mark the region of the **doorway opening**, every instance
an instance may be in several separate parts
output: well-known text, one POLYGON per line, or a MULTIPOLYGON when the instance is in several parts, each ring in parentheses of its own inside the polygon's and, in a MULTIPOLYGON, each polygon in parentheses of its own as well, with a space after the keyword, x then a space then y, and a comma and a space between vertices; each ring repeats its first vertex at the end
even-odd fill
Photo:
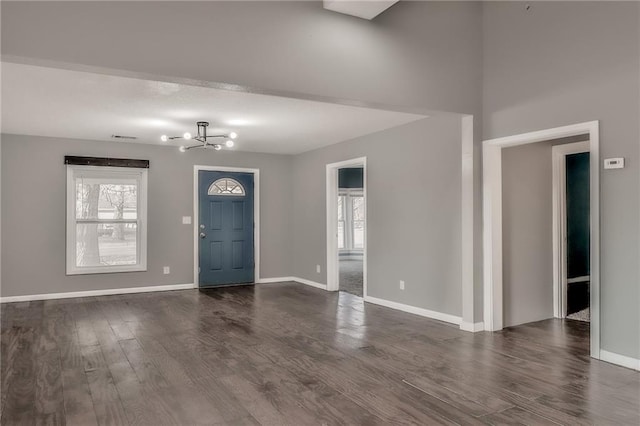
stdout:
POLYGON ((346 167, 338 169, 338 198, 337 202, 338 228, 338 250, 339 290, 361 297, 363 296, 364 235, 365 218, 364 213, 364 183, 362 167, 346 167))
MULTIPOLYGON (((600 359, 599 270, 600 266, 599 245, 599 170, 598 166, 599 150, 599 123, 594 121, 483 141, 483 240, 484 262, 484 328, 489 331, 500 331, 505 324, 503 298, 505 297, 503 283, 506 271, 503 264, 504 257, 516 252, 508 247, 502 249, 508 235, 503 235, 503 182, 503 149, 516 146, 533 144, 565 138, 582 137, 581 141, 587 139, 590 159, 588 166, 589 193, 588 197, 589 227, 588 265, 590 334, 590 353, 593 358, 600 359)), ((569 294, 558 291, 556 287, 561 287, 562 276, 557 273, 566 256, 556 253, 557 244, 551 244, 554 253, 553 262, 554 299, 569 299, 569 294)), ((560 239, 562 234, 557 231, 564 221, 557 215, 551 215, 554 219, 553 230, 553 238, 560 239)), ((555 315, 561 305, 556 301, 553 308, 555 315)), ((558 202, 557 190, 552 202, 558 202)), ((530 304, 526 302, 522 306, 528 308, 530 304)), ((522 199, 527 200, 526 192, 522 199)), ((511 229, 523 229, 512 226, 511 229)))
POLYGON ((366 158, 360 158, 327 165, 327 289, 333 291, 342 291, 363 298, 366 294, 366 262, 367 258, 366 239, 366 158))
POLYGON ((589 245, 590 233, 589 200, 590 189, 589 174, 590 155, 588 141, 552 146, 553 164, 553 181, 554 197, 553 204, 554 226, 554 317, 590 322, 590 249, 589 245))

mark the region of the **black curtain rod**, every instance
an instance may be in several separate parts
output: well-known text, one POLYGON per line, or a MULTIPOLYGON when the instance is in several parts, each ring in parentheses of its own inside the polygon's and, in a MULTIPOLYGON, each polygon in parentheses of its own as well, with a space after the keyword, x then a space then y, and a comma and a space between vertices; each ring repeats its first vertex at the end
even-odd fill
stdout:
POLYGON ((70 156, 65 156, 64 164, 69 165, 103 166, 104 167, 118 167, 141 168, 149 168, 149 160, 129 159, 110 158, 98 157, 70 156))

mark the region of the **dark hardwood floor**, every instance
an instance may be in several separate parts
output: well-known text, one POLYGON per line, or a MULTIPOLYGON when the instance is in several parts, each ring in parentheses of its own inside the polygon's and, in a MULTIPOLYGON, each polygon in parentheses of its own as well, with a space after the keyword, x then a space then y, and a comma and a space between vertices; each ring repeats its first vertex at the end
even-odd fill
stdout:
POLYGON ((557 424, 638 425, 640 421, 640 373, 588 358, 588 322, 550 320, 509 329, 499 333, 465 333, 450 325, 369 304, 347 293, 330 293, 292 283, 198 291, 194 290, 7 304, 2 305, 1 368, 2 425, 41 424, 109 425, 126 424, 235 425, 430 424, 557 424))

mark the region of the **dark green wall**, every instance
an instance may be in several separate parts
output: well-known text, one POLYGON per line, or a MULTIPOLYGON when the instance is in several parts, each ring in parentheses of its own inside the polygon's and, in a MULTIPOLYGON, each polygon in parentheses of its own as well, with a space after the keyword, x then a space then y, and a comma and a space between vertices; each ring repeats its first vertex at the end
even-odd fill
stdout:
POLYGON ((363 168, 344 168, 339 170, 339 188, 359 189, 363 188, 363 168))
POLYGON ((589 153, 579 153, 566 156, 566 179, 567 213, 567 279, 590 275, 589 257, 590 253, 590 223, 589 204, 590 196, 589 173, 589 153))

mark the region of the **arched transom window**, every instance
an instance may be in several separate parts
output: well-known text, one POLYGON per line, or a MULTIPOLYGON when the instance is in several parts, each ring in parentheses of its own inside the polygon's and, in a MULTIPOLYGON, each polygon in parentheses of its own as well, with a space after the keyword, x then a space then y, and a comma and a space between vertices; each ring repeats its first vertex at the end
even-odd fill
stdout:
POLYGON ((236 196, 244 196, 245 192, 244 187, 239 182, 234 179, 230 178, 222 178, 213 182, 210 186, 208 190, 208 195, 236 196))

